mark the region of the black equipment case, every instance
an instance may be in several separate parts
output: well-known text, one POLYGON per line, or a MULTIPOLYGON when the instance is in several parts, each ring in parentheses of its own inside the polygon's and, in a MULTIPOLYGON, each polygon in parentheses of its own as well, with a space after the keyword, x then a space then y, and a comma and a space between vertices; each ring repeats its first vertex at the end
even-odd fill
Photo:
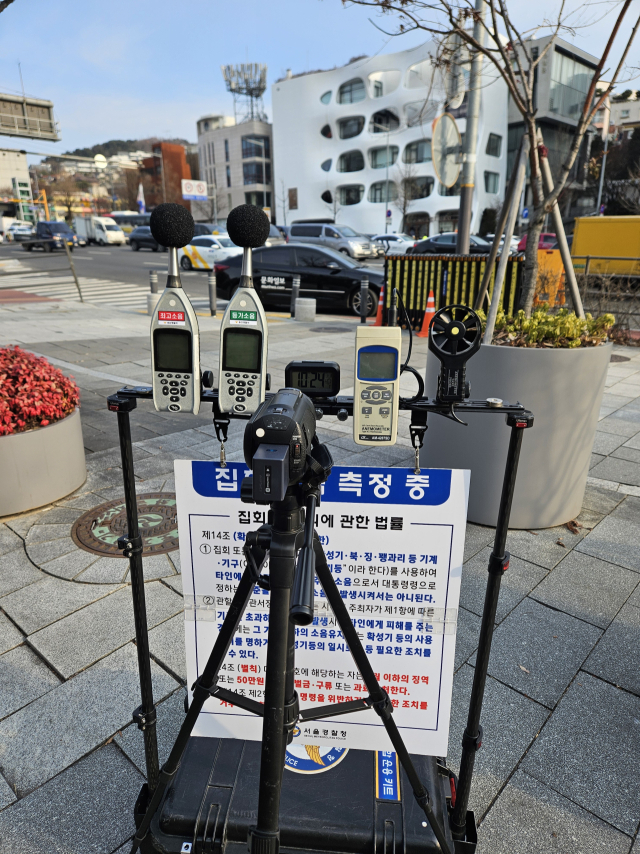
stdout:
MULTIPOLYGON (((350 750, 341 762, 322 773, 297 773, 285 768, 280 807, 280 849, 285 852, 312 852, 316 854, 427 854, 441 850, 422 810, 415 801, 408 779, 400 767, 399 802, 376 799, 376 752, 350 750)), ((140 850, 146 854, 246 854, 248 829, 256 823, 261 746, 259 742, 199 737, 191 737, 176 776, 154 818, 140 850)), ((412 755, 412 760, 420 777, 430 794, 435 815, 446 833, 452 850, 454 845, 450 835, 447 809, 450 787, 448 771, 432 757, 412 755)), ((145 784, 136 805, 136 823, 142 820, 147 800, 147 789, 145 784)))

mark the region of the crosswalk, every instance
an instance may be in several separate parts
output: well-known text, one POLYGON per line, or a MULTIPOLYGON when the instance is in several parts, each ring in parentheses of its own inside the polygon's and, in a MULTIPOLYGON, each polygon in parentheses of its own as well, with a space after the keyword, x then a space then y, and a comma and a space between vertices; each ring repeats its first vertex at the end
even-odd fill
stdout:
MULTIPOLYGON (((46 273, 33 272, 17 275, 5 274, 0 277, 0 304, 15 303, 38 298, 79 301, 79 295, 72 275, 52 276, 46 273)), ((142 311, 147 311, 147 295, 150 291, 146 286, 98 278, 78 277, 84 302, 142 311)), ((208 301, 197 299, 193 301, 195 309, 208 309, 208 301)))

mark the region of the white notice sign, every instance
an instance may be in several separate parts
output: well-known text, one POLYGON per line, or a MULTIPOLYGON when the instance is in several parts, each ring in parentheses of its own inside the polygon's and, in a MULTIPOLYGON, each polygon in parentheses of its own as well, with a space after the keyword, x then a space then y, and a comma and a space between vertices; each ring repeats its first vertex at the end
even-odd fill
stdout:
MULTIPOLYGON (((411 753, 446 756, 469 479, 468 471, 431 469, 416 475, 412 469, 335 467, 325 487, 315 523, 333 577, 379 680, 392 699, 395 720, 411 753)), ((188 683, 189 687, 202 672, 244 568, 243 544, 247 533, 267 521, 268 507, 240 503, 240 483, 250 473, 245 464, 230 463, 223 469, 215 462, 175 461, 181 563, 184 588, 188 683)), ((324 594, 316 578, 315 618, 311 626, 296 629, 296 685, 302 709, 364 698, 368 694, 324 594)), ((220 672, 219 684, 261 702, 264 697, 266 651, 269 620, 269 594, 256 586, 220 672)), ((371 710, 299 725, 294 744, 387 751, 392 748, 379 717, 371 710)), ((261 740, 262 719, 212 698, 206 701, 194 735, 261 740)))

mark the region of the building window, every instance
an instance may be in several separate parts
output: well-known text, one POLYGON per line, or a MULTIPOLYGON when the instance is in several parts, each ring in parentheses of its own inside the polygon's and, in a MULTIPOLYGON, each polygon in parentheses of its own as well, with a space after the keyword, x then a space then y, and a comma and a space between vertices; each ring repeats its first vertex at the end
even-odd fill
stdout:
POLYGON ((361 116, 356 117, 352 117, 340 120, 338 123, 339 135, 341 139, 348 139, 359 135, 363 130, 365 118, 361 116))
POLYGON ((325 138, 331 139, 332 137, 332 133, 331 128, 329 124, 325 124, 327 125, 324 125, 320 132, 325 138))
POLYGON ((289 210, 298 210, 298 193, 297 188, 289 188, 288 191, 288 206, 289 210))
POLYGON ((433 191, 435 180, 431 177, 414 177, 404 179, 403 184, 405 193, 408 199, 415 200, 429 197, 433 191))
POLYGON ((383 96, 383 84, 381 80, 375 80, 373 83, 373 97, 378 98, 383 96))
POLYGON ((322 201, 328 204, 332 204, 333 200, 332 196, 331 191, 327 190, 321 194, 321 197, 322 201))
POLYGON ((230 166, 226 165, 226 175, 227 187, 231 187, 232 186, 231 181, 231 173, 230 166))
POLYGON ((385 182, 385 180, 371 184, 368 195, 368 200, 373 203, 382 203, 394 201, 397 197, 397 187, 394 181, 385 182))
POLYGON ((215 162, 215 151, 214 146, 212 142, 208 142, 209 154, 209 160, 210 164, 214 164, 215 162))
POLYGON ((337 168, 337 172, 355 172, 363 170, 365 166, 364 158, 361 152, 357 150, 354 150, 341 155, 338 161, 337 168))
POLYGON ((441 196, 459 196, 461 192, 460 176, 452 187, 447 187, 439 182, 438 189, 438 194, 441 196))
POLYGON ((354 79, 343 84, 340 88, 338 94, 338 102, 341 104, 349 104, 358 102, 364 100, 366 94, 364 81, 361 79, 354 79))
POLYGON ((370 149, 369 154, 371 167, 375 169, 382 168, 395 164, 399 151, 398 147, 394 145, 395 146, 383 146, 376 148, 370 149), (387 164, 387 151, 389 156, 389 160, 387 164))
POLYGON ((391 110, 385 109, 377 112, 372 116, 370 124, 370 130, 374 133, 381 133, 398 129, 400 122, 397 114, 391 110))
POLYGON ((364 193, 364 185, 346 185, 338 188, 340 204, 345 206, 358 204, 362 200, 364 193))
POLYGON ((271 206, 271 193, 258 192, 254 191, 255 192, 245 192, 245 203, 248 204, 263 208, 271 206))
POLYGON ((629 109, 625 109, 621 111, 621 118, 629 118, 630 114, 630 110, 629 109))
POLYGON ((501 153, 502 137, 499 135, 490 132, 488 139, 486 147, 486 154, 490 156, 496 157, 500 157, 501 153))
POLYGON ((232 201, 232 194, 228 193, 230 194, 227 194, 227 210, 230 212, 233 206, 232 201))
POLYGON ((227 139, 224 140, 225 162, 229 162, 230 157, 229 156, 229 143, 227 139))
POLYGON ((257 157, 270 159, 270 140, 268 136, 259 136, 255 135, 248 137, 242 137, 242 158, 245 159, 257 157))
POLYGON ((428 162, 432 161, 431 148, 431 140, 421 140, 408 144, 405 148, 403 154, 403 160, 405 163, 414 164, 428 162))
POLYGON ((254 162, 243 163, 243 182, 245 185, 258 184, 271 184, 271 166, 270 162, 260 161, 252 161, 254 162))
POLYGON ((498 193, 499 189, 499 174, 494 172, 488 171, 484 171, 484 177, 485 191, 488 193, 494 194, 498 193))
POLYGON ((585 99, 593 74, 592 68, 572 58, 559 53, 556 48, 553 55, 551 78, 549 108, 550 112, 577 120, 584 104, 585 99))
POLYGON ((322 95, 320 99, 323 104, 329 104, 331 99, 332 92, 329 90, 322 95))
POLYGON ((204 121, 203 125, 204 129, 205 132, 209 130, 209 123, 208 121, 204 121))
POLYGON ((332 159, 326 159, 321 165, 321 169, 326 172, 330 171, 332 163, 332 159))

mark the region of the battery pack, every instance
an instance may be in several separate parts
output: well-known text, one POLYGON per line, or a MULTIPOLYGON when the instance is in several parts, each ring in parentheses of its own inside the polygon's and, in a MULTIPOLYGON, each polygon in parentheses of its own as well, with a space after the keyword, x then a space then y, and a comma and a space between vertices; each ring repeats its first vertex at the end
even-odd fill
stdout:
MULTIPOLYGON (((404 771, 399 767, 395 755, 359 750, 342 750, 343 758, 333 764, 313 746, 309 751, 316 761, 300 762, 301 766, 314 765, 320 772, 296 772, 284 767, 280 814, 280 851, 357 854, 427 854, 441 850, 421 808, 417 804, 404 771)), ((191 737, 176 776, 152 822, 140 851, 146 854, 246 854, 248 832, 257 820, 261 742, 199 737, 191 737)), ((413 755, 412 759, 421 780, 429 792, 434 812, 454 849, 448 828, 447 797, 450 793, 448 774, 435 758, 413 755)), ((136 805, 136 823, 141 823, 148 795, 145 784, 136 805)), ((335 750, 330 758, 337 759, 335 750)))

